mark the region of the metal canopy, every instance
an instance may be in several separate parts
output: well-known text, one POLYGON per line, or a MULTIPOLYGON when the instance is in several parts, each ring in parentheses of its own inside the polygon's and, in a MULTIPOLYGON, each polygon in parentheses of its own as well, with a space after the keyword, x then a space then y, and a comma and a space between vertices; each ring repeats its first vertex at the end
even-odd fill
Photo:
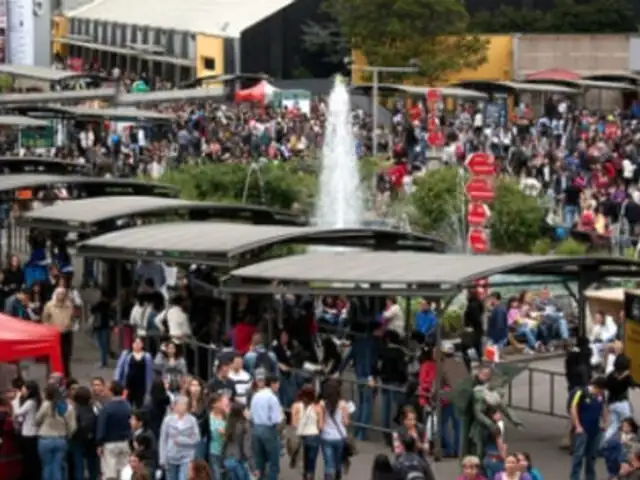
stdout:
POLYGON ((173 222, 135 227, 112 232, 90 239, 78 245, 78 255, 95 258, 167 260, 182 263, 196 263, 231 267, 234 259, 240 256, 263 251, 271 247, 288 244, 306 244, 335 245, 385 249, 410 249, 427 251, 442 250, 444 246, 443 242, 432 237, 414 234, 407 232, 379 229, 324 229, 309 227, 271 226, 216 222, 173 222))
POLYGON ((73 162, 47 157, 0 157, 0 171, 4 174, 31 173, 67 174, 82 173, 87 167, 73 162))
MULTIPOLYGON (((452 292, 471 285, 474 281, 484 279, 497 274, 511 274, 577 276, 581 268, 588 268, 608 276, 637 276, 640 272, 640 261, 617 257, 566 257, 515 255, 471 255, 398 252, 361 252, 320 252, 284 257, 265 261, 237 269, 229 273, 232 279, 260 282, 323 283, 328 284, 336 283, 402 285, 403 289, 397 289, 405 294, 413 289, 417 291, 439 291, 452 292)), ((233 289, 240 291, 244 289, 250 291, 252 287, 243 285, 233 289)), ((261 291, 265 293, 272 287, 263 287, 261 291)), ((327 290, 323 287, 317 290, 327 290)))
POLYGON ((0 104, 5 105, 17 104, 20 105, 35 104, 39 105, 49 103, 80 103, 92 100, 101 100, 112 101, 116 95, 116 88, 102 88, 98 89, 41 93, 13 93, 0 95, 0 104))
POLYGON ((0 115, 0 126, 21 127, 44 127, 48 126, 48 122, 42 120, 16 115, 0 115))
POLYGON ((75 79, 90 78, 108 80, 107 76, 95 73, 82 73, 66 70, 59 70, 51 68, 26 65, 17 65, 5 64, 0 66, 0 74, 3 74, 15 77, 20 77, 35 80, 55 82, 62 82, 75 79))
POLYGON ((140 120, 167 122, 171 122, 175 120, 175 115, 164 114, 159 112, 141 110, 134 108, 100 108, 74 107, 66 110, 74 116, 80 118, 92 118, 122 120, 131 120, 135 121, 140 120))
POLYGON ((529 83, 510 81, 461 81, 454 84, 457 86, 468 89, 477 89, 481 91, 499 89, 506 89, 514 92, 537 93, 548 93, 575 94, 580 93, 579 88, 573 88, 551 83, 529 83))
POLYGON ((104 197, 76 200, 38 209, 27 213, 19 218, 19 223, 32 227, 66 231, 93 232, 101 223, 131 216, 175 215, 184 212, 190 220, 222 219, 248 221, 254 224, 283 225, 298 226, 306 225, 306 219, 293 213, 260 206, 241 204, 225 204, 191 201, 173 198, 119 196, 121 197, 104 197))
POLYGON ((117 105, 127 106, 149 104, 172 103, 205 100, 219 100, 226 96, 224 87, 208 87, 206 88, 199 88, 176 90, 158 91, 139 93, 130 93, 119 95, 115 101, 117 105))
POLYGON ((49 187, 56 185, 78 186, 82 188, 84 195, 90 197, 100 196, 141 195, 168 197, 176 197, 179 189, 171 185, 127 179, 113 178, 103 178, 41 174, 16 174, 0 176, 0 192, 10 192, 21 189, 49 187))
MULTIPOLYGON (((487 93, 456 87, 440 87, 416 86, 396 84, 379 84, 377 89, 381 92, 402 93, 417 96, 425 97, 429 90, 438 90, 443 97, 484 100, 488 98, 487 93)), ((374 84, 354 84, 349 89, 356 92, 361 91, 368 95, 373 90, 374 84)))

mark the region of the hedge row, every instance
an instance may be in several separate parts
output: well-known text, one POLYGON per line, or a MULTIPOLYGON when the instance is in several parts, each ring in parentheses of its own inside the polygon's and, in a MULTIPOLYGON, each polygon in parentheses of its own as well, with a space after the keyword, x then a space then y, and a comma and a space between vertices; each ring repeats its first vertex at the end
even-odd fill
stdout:
MULTIPOLYGON (((161 180, 179 187, 183 197, 187 199, 235 203, 243 201, 243 195, 248 176, 247 202, 282 209, 300 208, 309 213, 313 212, 319 176, 314 163, 287 162, 279 164, 266 164, 259 169, 260 179, 256 173, 249 175, 249 166, 240 164, 188 165, 167 172, 161 180)), ((567 255, 586 254, 586 246, 570 240, 555 246, 545 235, 543 227, 546 211, 544 206, 535 198, 523 194, 516 182, 509 178, 498 178, 495 182, 496 197, 492 203, 489 227, 492 251, 503 253, 516 252, 543 254, 554 252, 567 255)), ((466 178, 453 168, 441 168, 426 172, 423 176, 415 181, 414 190, 408 201, 400 201, 389 211, 406 213, 414 231, 438 235, 450 244, 462 249, 465 239, 464 185, 466 178)), ((361 162, 363 183, 368 188, 373 184, 372 178, 376 171, 383 167, 378 160, 366 159, 361 162)))

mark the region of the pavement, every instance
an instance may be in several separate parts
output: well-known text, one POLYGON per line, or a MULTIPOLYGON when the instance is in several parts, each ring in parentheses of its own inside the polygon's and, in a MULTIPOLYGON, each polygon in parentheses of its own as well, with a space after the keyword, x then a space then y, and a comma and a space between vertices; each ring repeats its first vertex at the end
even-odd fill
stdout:
MULTIPOLYGON (((509 402, 517 416, 525 426, 521 431, 507 425, 506 440, 509 451, 521 451, 530 453, 534 464, 541 472, 545 480, 567 480, 571 461, 567 451, 558 448, 568 428, 566 413, 567 390, 563 372, 563 360, 558 358, 531 361, 528 365, 529 369, 520 374, 514 381, 507 395, 509 402)), ((98 351, 89 334, 85 332, 80 332, 75 335, 72 369, 73 376, 82 382, 87 382, 93 376, 98 375, 110 380, 114 370, 98 368, 98 351)), ((358 455, 353 459, 349 477, 360 479, 369 478, 373 460, 379 453, 390 454, 389 449, 379 440, 358 443, 358 455)), ((432 463, 437 478, 450 479, 457 477, 460 471, 458 460, 448 459, 432 463)), ((286 480, 300 479, 300 473, 289 469, 286 458, 282 461, 281 479, 286 480)), ((34 365, 28 372, 29 377, 37 379, 45 379, 45 369, 40 365, 34 365)), ((90 305, 96 300, 97 291, 84 292, 85 301, 90 305)), ((603 462, 599 460, 597 465, 598 479, 607 478, 603 462)), ((631 395, 632 405, 640 405, 640 392, 634 390, 631 395)), ((321 478, 322 466, 322 458, 319 458, 317 478, 321 478)))
MULTIPOLYGON (((506 439, 509 451, 521 451, 528 452, 546 480, 566 480, 569 474, 570 460, 567 451, 558 448, 567 429, 568 420, 559 416, 554 417, 547 414, 526 412, 532 409, 542 412, 553 412, 558 415, 564 414, 566 406, 566 387, 562 373, 564 363, 559 359, 533 361, 529 366, 533 369, 530 374, 526 371, 514 380, 511 396, 511 403, 517 416, 524 424, 523 431, 507 426, 506 439), (541 371, 555 372, 559 375, 550 380, 550 376, 541 371)), ((109 379, 112 375, 112 369, 98 369, 98 356, 97 349, 88 335, 82 331, 75 336, 74 356, 72 364, 73 376, 82 382, 87 382, 94 374, 109 379)), ((380 453, 388 454, 391 452, 379 440, 358 443, 359 454, 353 459, 349 477, 360 479, 369 478, 373 459, 380 453)), ((459 464, 457 460, 446 459, 432 464, 437 478, 455 478, 459 473, 459 464)), ((289 469, 286 457, 282 463, 281 479, 292 480, 300 478, 300 474, 296 471, 289 469)), ((37 365, 29 369, 29 376, 33 378, 44 378, 44 367, 37 365)), ((603 460, 598 460, 598 478, 606 478, 603 460)), ((640 392, 634 391, 631 396, 633 405, 640 405, 640 392)), ((318 479, 322 470, 322 459, 319 457, 318 479)))

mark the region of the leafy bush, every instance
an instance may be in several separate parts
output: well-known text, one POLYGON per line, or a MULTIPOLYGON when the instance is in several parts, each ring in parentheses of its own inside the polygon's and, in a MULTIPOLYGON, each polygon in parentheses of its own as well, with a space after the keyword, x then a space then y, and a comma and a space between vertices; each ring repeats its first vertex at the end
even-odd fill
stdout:
POLYGON ((554 252, 556 255, 571 256, 577 256, 586 255, 588 251, 588 246, 573 239, 569 238, 570 239, 565 240, 560 243, 555 247, 554 252))
POLYGON ((297 171, 293 168, 285 165, 266 165, 260 168, 260 172, 250 172, 246 165, 234 164, 217 164, 200 166, 188 165, 167 172, 160 181, 178 186, 182 197, 188 199, 227 202, 242 202, 245 188, 247 184, 247 203, 258 204, 264 204, 273 208, 290 209, 297 204, 304 208, 310 208, 315 193, 316 183, 314 176, 297 171))
MULTIPOLYGON (((455 168, 442 168, 426 172, 424 176, 416 182, 416 187, 411 197, 412 210, 410 215, 413 226, 426 233, 433 233, 440 236, 450 244, 461 246, 465 242, 466 220, 464 216, 465 195, 464 188, 467 177, 455 168)), ((499 252, 530 252, 540 237, 545 212, 536 199, 521 192, 517 184, 505 179, 497 179, 495 183, 496 198, 490 206, 491 216, 489 225, 492 249, 499 252)))

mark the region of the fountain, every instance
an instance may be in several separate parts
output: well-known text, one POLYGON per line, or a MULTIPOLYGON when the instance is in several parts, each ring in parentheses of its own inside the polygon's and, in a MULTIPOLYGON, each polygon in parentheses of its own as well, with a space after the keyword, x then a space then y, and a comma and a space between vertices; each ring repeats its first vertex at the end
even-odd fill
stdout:
POLYGON ((316 223, 319 228, 341 228, 358 227, 362 225, 364 210, 364 197, 361 182, 355 141, 353 132, 349 92, 346 83, 342 77, 338 75, 335 79, 333 88, 329 97, 322 156, 319 194, 316 215, 316 223))

